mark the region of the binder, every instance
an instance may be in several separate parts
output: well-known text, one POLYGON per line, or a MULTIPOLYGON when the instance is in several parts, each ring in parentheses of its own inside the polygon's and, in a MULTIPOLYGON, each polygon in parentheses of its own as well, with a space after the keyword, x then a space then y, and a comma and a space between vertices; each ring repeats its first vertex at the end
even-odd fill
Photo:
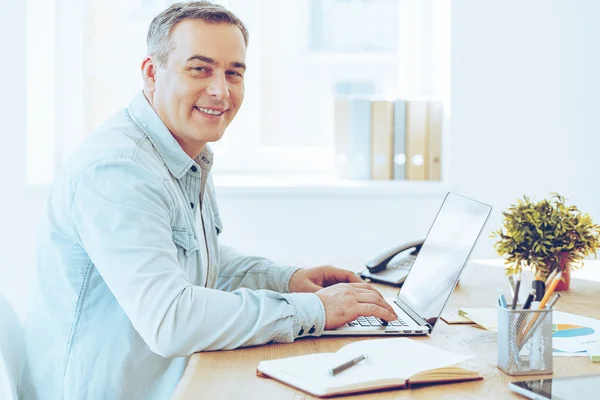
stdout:
POLYGON ((394 103, 394 127, 393 150, 393 180, 406 180, 406 159, 407 161, 406 152, 406 100, 396 100, 394 103))
POLYGON ((428 120, 428 132, 429 136, 427 141, 428 147, 428 157, 425 158, 428 160, 427 173, 427 179, 437 181, 441 180, 441 165, 442 141, 443 119, 443 107, 441 102, 437 101, 429 101, 428 120))
POLYGON ((393 157, 394 135, 394 106, 393 102, 386 100, 373 100, 371 103, 372 108, 371 115, 371 145, 372 149, 371 158, 371 178, 374 180, 389 180, 393 179, 393 157))
POLYGON ((409 180, 427 180, 428 154, 428 115, 429 111, 428 102, 419 100, 415 101, 407 101, 406 114, 406 153, 407 157, 406 170, 406 178, 409 180))

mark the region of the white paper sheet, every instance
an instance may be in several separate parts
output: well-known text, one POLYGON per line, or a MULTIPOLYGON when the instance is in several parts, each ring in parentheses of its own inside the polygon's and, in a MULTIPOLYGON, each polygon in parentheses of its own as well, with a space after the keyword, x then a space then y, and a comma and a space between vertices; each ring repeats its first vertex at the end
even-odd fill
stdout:
POLYGON ((600 320, 568 313, 557 311, 553 311, 553 340, 554 356, 587 356, 587 348, 590 343, 600 342, 600 320))

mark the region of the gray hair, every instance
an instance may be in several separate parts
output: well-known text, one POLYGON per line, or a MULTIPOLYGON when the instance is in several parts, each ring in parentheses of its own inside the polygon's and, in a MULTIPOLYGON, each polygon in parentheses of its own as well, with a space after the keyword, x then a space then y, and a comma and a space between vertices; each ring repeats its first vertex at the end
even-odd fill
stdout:
POLYGON ((174 47, 171 38, 171 31, 176 24, 186 19, 199 19, 211 23, 225 23, 237 26, 242 33, 246 47, 248 45, 249 35, 247 28, 239 18, 223 6, 206 1, 176 2, 155 17, 150 24, 147 36, 147 40, 148 54, 154 57, 159 65, 164 66, 167 62, 169 53, 174 47))

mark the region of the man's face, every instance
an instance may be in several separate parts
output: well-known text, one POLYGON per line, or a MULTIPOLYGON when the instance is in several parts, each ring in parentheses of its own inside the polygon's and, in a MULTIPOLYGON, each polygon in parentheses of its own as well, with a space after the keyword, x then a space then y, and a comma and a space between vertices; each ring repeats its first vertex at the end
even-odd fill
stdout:
POLYGON ((147 86, 147 95, 157 113, 187 154, 193 158, 201 151, 207 143, 219 140, 241 106, 244 96, 244 82, 246 47, 242 33, 237 26, 224 23, 209 23, 195 19, 181 21, 175 25, 171 32, 173 47, 168 56, 167 64, 160 66, 155 65, 154 86, 147 86))

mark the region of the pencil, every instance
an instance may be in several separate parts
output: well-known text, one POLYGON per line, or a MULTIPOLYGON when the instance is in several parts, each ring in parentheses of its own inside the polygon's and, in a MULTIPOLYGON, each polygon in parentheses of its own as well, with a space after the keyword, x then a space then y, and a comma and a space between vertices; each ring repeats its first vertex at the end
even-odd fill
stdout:
MULTIPOLYGON (((544 296, 539 304, 538 309, 542 310, 553 293, 558 283, 561 279, 562 275, 562 271, 559 271, 554 278, 544 296)), ((522 337, 527 335, 528 332, 532 327, 538 318, 540 314, 536 314, 529 322, 526 327, 522 333, 522 337)))
POLYGON ((548 287, 554 278, 557 274, 558 272, 558 268, 556 269, 550 273, 545 282, 545 286, 548 287))
POLYGON ((545 305, 549 299, 552 295, 556 287, 560 281, 562 277, 562 270, 555 275, 555 276, 544 296, 541 301, 539 307, 539 309, 543 309, 545 305))

